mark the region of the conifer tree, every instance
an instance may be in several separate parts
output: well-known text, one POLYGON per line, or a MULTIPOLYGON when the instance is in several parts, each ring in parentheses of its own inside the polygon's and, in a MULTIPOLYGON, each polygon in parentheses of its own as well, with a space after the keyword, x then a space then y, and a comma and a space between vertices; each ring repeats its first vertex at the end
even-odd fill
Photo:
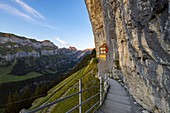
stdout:
POLYGON ((37 96, 41 94, 41 89, 40 85, 37 85, 35 91, 34 96, 37 96))
POLYGON ((13 100, 11 92, 8 97, 8 100, 7 105, 5 109, 5 113, 10 113, 10 112, 12 109, 12 104, 10 104, 14 101, 13 100))

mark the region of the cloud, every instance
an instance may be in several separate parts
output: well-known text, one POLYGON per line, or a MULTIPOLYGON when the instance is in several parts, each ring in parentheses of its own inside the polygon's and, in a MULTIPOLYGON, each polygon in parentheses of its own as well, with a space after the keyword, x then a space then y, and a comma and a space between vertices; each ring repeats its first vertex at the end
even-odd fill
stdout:
POLYGON ((41 26, 55 30, 57 30, 59 29, 51 25, 43 23, 44 22, 41 22, 35 18, 34 18, 35 16, 40 18, 43 19, 45 18, 42 16, 42 15, 32 8, 25 3, 20 0, 15 0, 15 2, 16 2, 22 6, 25 10, 25 12, 23 11, 21 11, 14 7, 10 5, 4 3, 0 3, 0 9, 1 9, 15 16, 21 17, 21 18, 30 22, 33 22, 41 26))
POLYGON ((35 23, 35 20, 30 16, 24 13, 13 7, 6 4, 4 4, 0 3, 0 9, 2 9, 10 13, 21 17, 25 19, 30 21, 34 21, 35 23))
POLYGON ((35 17, 37 17, 43 19, 45 18, 37 11, 28 5, 24 2, 20 0, 13 0, 22 7, 28 14, 31 14, 35 17))
POLYGON ((53 26, 48 24, 44 24, 44 23, 38 21, 31 16, 23 12, 22 12, 14 7, 11 6, 7 4, 0 3, 0 9, 1 9, 8 12, 9 13, 16 16, 20 17, 25 20, 36 23, 44 27, 56 30, 59 29, 53 26))
POLYGON ((40 25, 51 29, 58 30, 58 28, 51 25, 41 23, 37 21, 38 25, 39 23, 40 25))
POLYGON ((62 40, 58 37, 57 37, 54 39, 58 41, 60 45, 58 46, 69 46, 71 45, 62 40))

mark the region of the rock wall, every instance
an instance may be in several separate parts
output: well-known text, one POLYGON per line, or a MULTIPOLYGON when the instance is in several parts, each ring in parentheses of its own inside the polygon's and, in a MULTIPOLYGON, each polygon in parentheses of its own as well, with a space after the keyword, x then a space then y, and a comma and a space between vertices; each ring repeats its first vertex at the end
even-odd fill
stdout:
POLYGON ((95 41, 97 56, 99 56, 99 48, 103 43, 107 43, 109 49, 106 61, 100 62, 98 67, 101 72, 98 74, 102 74, 102 71, 109 72, 113 74, 113 76, 117 76, 123 79, 123 80, 128 87, 129 91, 133 96, 143 107, 152 112, 159 113, 170 113, 170 28, 169 30, 170 22, 170 1, 166 0, 85 0, 86 5, 88 10, 90 19, 92 24, 95 41), (104 66, 106 69, 102 70, 104 66))
POLYGON ((104 30, 103 26, 104 24, 102 11, 100 10, 102 10, 101 7, 101 1, 99 0, 87 0, 86 2, 86 6, 87 4, 89 14, 93 28, 94 38, 95 36, 94 40, 95 38, 95 44, 97 56, 99 56, 99 51, 98 51, 100 46, 104 43, 102 42, 106 42, 106 39, 104 35, 104 30))

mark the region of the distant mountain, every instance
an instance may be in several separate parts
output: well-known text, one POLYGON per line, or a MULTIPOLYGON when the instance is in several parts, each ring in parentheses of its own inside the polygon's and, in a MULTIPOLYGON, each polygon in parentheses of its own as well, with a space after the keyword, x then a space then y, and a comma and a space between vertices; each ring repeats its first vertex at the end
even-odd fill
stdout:
POLYGON ((72 46, 70 46, 69 49, 72 50, 77 50, 77 48, 72 46))
POLYGON ((5 33, 0 32, 0 67, 12 66, 10 73, 16 75, 25 75, 30 72, 36 72, 44 74, 54 74, 59 72, 66 72, 70 69, 74 67, 83 57, 84 55, 88 54, 92 51, 90 50, 86 51, 82 51, 78 50, 74 47, 70 48, 59 48, 49 40, 39 41, 37 41, 37 40, 19 36, 13 34, 5 33))

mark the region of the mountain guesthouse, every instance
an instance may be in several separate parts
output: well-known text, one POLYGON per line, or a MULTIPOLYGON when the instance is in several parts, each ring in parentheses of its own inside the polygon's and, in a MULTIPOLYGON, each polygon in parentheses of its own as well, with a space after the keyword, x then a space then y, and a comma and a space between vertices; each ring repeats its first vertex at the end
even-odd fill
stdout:
POLYGON ((103 44, 103 45, 99 47, 99 58, 106 59, 106 55, 108 51, 108 48, 106 43, 103 44))

